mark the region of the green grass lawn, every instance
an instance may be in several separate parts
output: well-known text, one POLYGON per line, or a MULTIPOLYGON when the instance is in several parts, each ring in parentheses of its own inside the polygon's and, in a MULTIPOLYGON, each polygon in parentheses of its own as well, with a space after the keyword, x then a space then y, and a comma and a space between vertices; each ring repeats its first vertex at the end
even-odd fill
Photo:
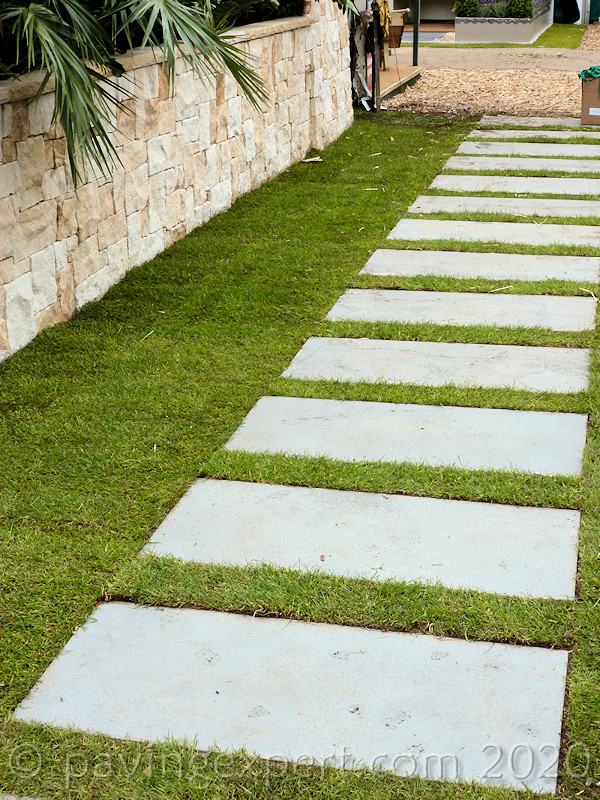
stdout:
MULTIPOLYGON (((54 799, 142 800, 208 798, 356 798, 416 800, 527 798, 530 793, 395 778, 390 775, 270 764, 245 755, 200 754, 171 742, 155 746, 14 723, 9 715, 99 600, 114 598, 169 605, 191 604, 213 609, 572 649, 561 765, 561 792, 565 798, 592 797, 600 780, 599 530, 600 448, 596 417, 600 392, 599 352, 595 348, 590 393, 563 395, 512 391, 295 381, 278 377, 309 335, 335 335, 596 347, 596 335, 510 329, 328 323, 323 316, 348 286, 382 286, 381 278, 357 274, 375 248, 403 246, 384 237, 440 169, 477 120, 400 114, 359 115, 354 127, 323 153, 322 163, 298 164, 144 266, 133 271, 100 302, 88 305, 73 321, 48 330, 0 367, 0 653, 0 790, 54 799), (379 583, 262 567, 237 568, 137 557, 140 548, 184 492, 200 476, 583 509, 578 601, 574 602, 520 599, 393 582, 379 583), (220 449, 262 394, 271 394, 583 412, 592 415, 583 479, 393 464, 344 464, 329 460, 230 453, 220 449)), ((496 282, 414 278, 390 283, 397 288, 484 291, 503 287, 496 282)), ((588 287, 554 281, 543 287, 552 293, 585 294, 588 287)), ((412 243, 407 247, 460 249, 455 243, 412 243)), ((508 291, 536 291, 534 284, 516 283, 508 291)))
MULTIPOLYGON (((539 37, 533 44, 497 43, 463 44, 426 42, 420 42, 418 47, 461 48, 514 48, 531 47, 577 49, 586 30, 588 25, 576 25, 554 24, 543 33, 539 37)), ((412 47, 412 43, 407 42, 400 45, 404 47, 412 47)))

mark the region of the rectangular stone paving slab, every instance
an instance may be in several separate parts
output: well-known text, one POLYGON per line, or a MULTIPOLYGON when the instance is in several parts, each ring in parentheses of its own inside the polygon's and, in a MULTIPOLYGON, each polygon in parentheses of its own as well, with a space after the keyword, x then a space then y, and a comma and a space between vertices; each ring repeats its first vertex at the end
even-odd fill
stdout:
POLYGON ((479 139, 498 140, 515 138, 516 139, 534 138, 543 139, 556 139, 563 140, 575 138, 586 140, 600 140, 600 131, 577 129, 579 130, 525 130, 521 129, 511 130, 503 129, 501 130, 476 130, 470 133, 467 138, 472 139, 479 139))
MULTIPOLYGON (((514 156, 553 157, 565 157, 599 159, 600 155, 598 145, 591 144, 541 143, 506 142, 481 142, 465 141, 459 145, 457 152, 467 155, 514 156)), ((596 163, 596 170, 600 169, 600 165, 596 163)))
POLYGON ((409 213, 444 213, 448 214, 467 213, 477 213, 504 214, 522 216, 567 217, 600 217, 600 201, 564 199, 552 199, 501 197, 443 196, 419 196, 408 210, 409 213))
POLYGON ((578 475, 581 471, 587 420, 586 415, 473 408, 283 397, 262 397, 226 445, 225 449, 315 457, 323 457, 352 462, 404 462, 435 466, 452 466, 465 469, 501 470, 554 475, 578 475))
POLYGON ((564 348, 509 346, 500 345, 314 337, 307 341, 282 377, 310 380, 361 381, 441 386, 451 384, 459 386, 504 387, 530 391, 551 392, 578 392, 587 390, 589 354, 587 350, 564 348))
POLYGON ((504 254, 496 253, 477 253, 453 251, 437 251, 378 249, 370 258, 365 267, 361 270, 361 274, 404 276, 428 275, 449 276, 460 278, 484 278, 492 280, 513 280, 536 281, 551 279, 591 282, 597 282, 600 268, 600 259, 587 257, 504 254))
POLYGON ((279 567, 375 580, 415 581, 503 594, 568 599, 574 599, 579 513, 571 510, 529 508, 448 500, 227 481, 200 480, 186 494, 153 535, 144 552, 198 562, 239 565, 274 564, 279 567))
POLYGON ((593 297, 569 297, 538 295, 513 295, 499 294, 420 291, 350 289, 338 300, 326 317, 332 321, 357 321, 411 323, 431 323, 441 325, 494 325, 508 327, 541 327, 561 331, 593 330, 596 302, 593 297))
POLYGON ((451 175, 443 174, 436 177, 431 184, 431 188, 441 189, 460 192, 491 192, 521 194, 593 195, 600 195, 600 179, 535 177, 466 175, 451 175))
POLYGON ((600 247, 600 228, 594 226, 506 222, 496 222, 457 220, 401 219, 389 235, 388 239, 417 240, 424 239, 480 242, 501 242, 511 244, 529 244, 533 246, 547 246, 553 244, 561 244, 568 246, 600 247))
POLYGON ((489 156, 475 156, 460 155, 450 157, 445 165, 445 169, 465 171, 481 171, 513 173, 518 172, 530 172, 534 173, 547 172, 585 173, 591 174, 600 173, 600 163, 595 160, 584 160, 572 158, 541 158, 489 156))
POLYGON ((243 748, 266 759, 283 759, 307 764, 391 770, 397 774, 521 787, 552 793, 555 786, 568 653, 552 650, 240 615, 193 609, 165 609, 110 602, 97 608, 86 625, 78 631, 16 712, 17 719, 102 733, 117 738, 156 741, 172 738, 202 750, 234 751, 243 748))
POLYGON ((484 115, 481 119, 479 124, 482 126, 492 127, 496 126, 511 125, 515 127, 533 128, 546 127, 581 128, 581 121, 579 118, 567 117, 524 117, 505 115, 484 115))

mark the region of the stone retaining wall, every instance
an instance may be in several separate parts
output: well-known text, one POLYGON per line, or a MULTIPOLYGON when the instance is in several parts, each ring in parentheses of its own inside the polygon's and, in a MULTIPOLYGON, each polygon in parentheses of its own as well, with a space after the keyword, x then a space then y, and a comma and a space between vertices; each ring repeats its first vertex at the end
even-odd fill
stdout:
POLYGON ((39 75, 0 84, 0 130, 2 138, 2 160, 0 166, 0 360, 28 343, 41 329, 71 317, 85 303, 99 298, 131 268, 148 260, 216 214, 228 209, 238 196, 257 187, 303 157, 311 147, 320 149, 335 140, 352 122, 348 37, 345 17, 330 0, 306 3, 306 16, 255 24, 234 30, 238 43, 256 59, 256 67, 269 87, 271 104, 265 111, 254 110, 228 75, 212 86, 201 81, 181 58, 178 63, 174 98, 169 97, 166 77, 158 56, 148 48, 134 51, 121 59, 129 77, 135 79, 137 99, 130 104, 135 115, 117 112, 115 138, 122 165, 115 167, 112 178, 91 178, 74 190, 65 156, 65 138, 50 126, 54 99, 51 86, 35 106, 28 103, 39 85, 39 75))

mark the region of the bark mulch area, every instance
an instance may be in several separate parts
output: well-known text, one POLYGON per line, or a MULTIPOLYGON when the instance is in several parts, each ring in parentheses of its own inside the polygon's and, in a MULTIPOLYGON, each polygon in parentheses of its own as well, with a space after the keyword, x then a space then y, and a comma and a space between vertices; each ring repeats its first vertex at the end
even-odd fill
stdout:
POLYGON ((420 79, 402 93, 385 101, 385 106, 391 110, 466 114, 501 113, 522 116, 534 115, 543 116, 579 116, 581 109, 581 82, 576 73, 551 70, 482 70, 431 69, 423 71, 420 79))
POLYGON ((581 50, 600 50, 600 22, 589 25, 583 36, 578 49, 581 50))

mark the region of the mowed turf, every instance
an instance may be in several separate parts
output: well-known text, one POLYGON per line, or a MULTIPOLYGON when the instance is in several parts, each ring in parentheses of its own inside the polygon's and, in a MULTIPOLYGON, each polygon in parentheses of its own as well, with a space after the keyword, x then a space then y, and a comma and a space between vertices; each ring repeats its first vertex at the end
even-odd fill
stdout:
MULTIPOLYGON (((362 268, 418 194, 422 193, 477 120, 389 114, 359 116, 353 128, 322 154, 323 161, 297 165, 143 267, 133 271, 99 303, 88 305, 75 320, 46 331, 0 368, 0 468, 3 481, 0 496, 0 687, 4 720, 0 746, 0 789, 41 797, 138 798, 252 797, 489 798, 519 796, 513 791, 400 779, 389 776, 263 763, 249 756, 201 755, 170 742, 156 747, 10 723, 9 714, 99 600, 113 597, 157 604, 192 604, 207 608, 480 639, 573 649, 560 786, 567 797, 592 790, 600 770, 597 720, 600 716, 600 666, 597 617, 600 448, 595 426, 600 372, 595 348, 590 393, 564 397, 503 390, 306 384, 278 378, 310 334, 449 340, 445 328, 326 324, 324 316, 362 268), (190 484, 200 475, 583 509, 579 598, 575 603, 507 598, 448 589, 309 575, 267 567, 241 568, 196 565, 136 556, 143 544, 190 484), (380 464, 341 465, 324 459, 289 459, 218 452, 263 393, 582 412, 592 414, 583 480, 380 464)), ((455 328, 454 340, 594 346, 595 336, 455 328)), ((552 282, 551 293, 589 294, 591 287, 552 282)), ((444 289, 462 290, 465 283, 444 278, 444 289)), ((417 288, 415 278, 393 282, 399 288, 417 288)), ((476 282, 476 291, 499 289, 497 283, 476 282)), ((361 276, 359 285, 378 286, 378 279, 361 276)), ((426 279, 422 288, 439 288, 436 279, 426 279)), ((513 286, 506 291, 530 291, 531 286, 513 286)))

